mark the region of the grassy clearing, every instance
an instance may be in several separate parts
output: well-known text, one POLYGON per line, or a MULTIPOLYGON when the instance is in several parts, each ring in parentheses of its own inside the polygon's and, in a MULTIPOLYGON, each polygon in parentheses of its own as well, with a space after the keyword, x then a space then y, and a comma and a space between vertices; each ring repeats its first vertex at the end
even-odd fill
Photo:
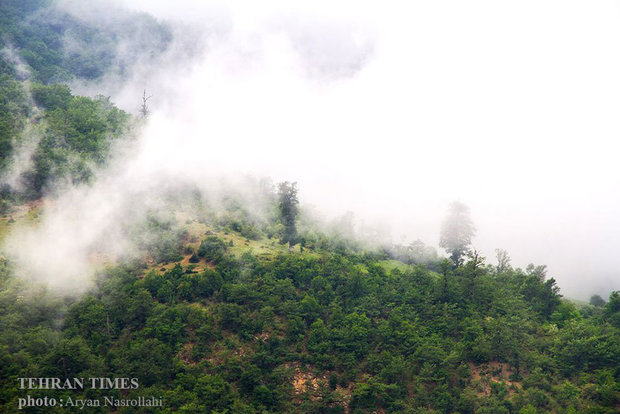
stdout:
POLYGON ((0 245, 2 244, 13 227, 21 225, 32 225, 40 221, 43 212, 44 204, 42 200, 15 207, 10 213, 0 216, 0 245))
POLYGON ((1 217, 0 220, 0 244, 2 244, 9 230, 10 226, 9 222, 8 224, 9 218, 7 217, 1 217))
POLYGON ((568 297, 565 297, 564 299, 573 304, 578 310, 583 310, 581 309, 585 308, 593 306, 591 305, 586 301, 581 300, 568 297))
POLYGON ((397 269, 401 271, 402 272, 406 272, 412 270, 413 266, 396 260, 383 260, 375 262, 387 272, 390 272, 395 269, 397 269))

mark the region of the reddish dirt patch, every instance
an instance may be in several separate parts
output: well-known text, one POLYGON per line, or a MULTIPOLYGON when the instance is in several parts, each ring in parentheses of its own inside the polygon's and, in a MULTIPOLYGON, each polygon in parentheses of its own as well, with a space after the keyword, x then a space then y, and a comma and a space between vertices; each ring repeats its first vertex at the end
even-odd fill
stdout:
MULTIPOLYGON (((323 382, 325 380, 324 376, 316 378, 312 373, 308 372, 304 372, 298 369, 297 369, 294 375, 293 380, 293 387, 297 393, 303 393, 308 392, 312 394, 318 389, 320 384, 319 381, 323 382)), ((319 395, 312 395, 316 398, 320 399, 323 396, 319 395)))
POLYGON ((189 343, 184 344, 181 350, 179 351, 178 356, 179 358, 184 364, 193 366, 197 365, 197 363, 191 360, 191 356, 192 350, 195 344, 191 342, 187 342, 189 343))
POLYGON ((177 264, 179 264, 185 269, 190 268, 188 267, 193 266, 193 271, 197 273, 202 272, 208 269, 213 269, 214 265, 210 262, 207 262, 203 259, 196 263, 191 263, 189 260, 192 255, 185 255, 180 262, 174 262, 161 265, 157 265, 152 261, 147 263, 150 268, 155 268, 160 275, 170 270, 177 264))
POLYGON ((473 382, 477 383, 479 391, 479 396, 489 396, 491 392, 491 383, 504 383, 508 388, 509 395, 515 392, 510 388, 521 388, 522 384, 516 381, 511 381, 510 378, 514 372, 513 368, 508 363, 493 361, 489 362, 489 363, 477 365, 471 362, 469 364, 473 382))
MULTIPOLYGON (((325 397, 324 392, 333 392, 328 389, 328 382, 329 372, 325 372, 319 375, 315 375, 310 369, 302 370, 299 364, 295 363, 288 366, 296 368, 292 380, 292 384, 294 389, 297 394, 307 394, 311 401, 321 400, 325 397)), ((346 389, 338 385, 331 396, 334 402, 331 404, 343 406, 345 414, 349 414, 350 410, 349 406, 353 388, 351 383, 346 389)), ((297 400, 298 403, 302 401, 297 400)))

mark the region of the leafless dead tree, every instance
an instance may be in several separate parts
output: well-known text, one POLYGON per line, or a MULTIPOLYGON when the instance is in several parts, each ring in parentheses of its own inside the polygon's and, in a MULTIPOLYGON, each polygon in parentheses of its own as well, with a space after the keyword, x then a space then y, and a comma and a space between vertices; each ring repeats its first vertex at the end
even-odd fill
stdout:
POLYGON ((142 105, 140 110, 140 114, 141 112, 143 118, 145 118, 148 116, 149 112, 149 110, 147 104, 148 99, 149 99, 153 96, 146 96, 146 89, 144 89, 143 94, 142 101, 142 105))

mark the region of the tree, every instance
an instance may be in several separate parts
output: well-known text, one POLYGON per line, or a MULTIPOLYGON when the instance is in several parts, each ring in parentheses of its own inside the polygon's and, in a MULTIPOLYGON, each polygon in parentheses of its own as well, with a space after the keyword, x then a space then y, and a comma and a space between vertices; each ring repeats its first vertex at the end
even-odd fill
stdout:
POLYGON ((447 294, 448 290, 448 277, 451 266, 450 261, 447 259, 443 259, 440 263, 440 267, 442 275, 443 284, 442 285, 442 297, 444 301, 446 301, 448 296, 447 294))
POLYGON ((546 279, 546 265, 542 265, 536 266, 530 263, 526 268, 527 275, 521 286, 521 292, 524 297, 530 304, 533 310, 541 315, 545 319, 549 318, 561 303, 561 295, 559 293, 559 289, 554 278, 546 279))
POLYGON ((605 306, 606 302, 605 301, 600 295, 596 294, 590 297, 589 303, 594 306, 598 307, 602 307, 605 306))
POLYGON ((610 294, 608 303, 605 306, 604 311, 604 315, 605 321, 607 321, 613 326, 620 329, 620 291, 615 291, 610 294))
POLYGON ((280 218, 285 228, 283 237, 282 238, 282 243, 289 243, 289 247, 292 247, 296 243, 297 239, 296 218, 298 214, 298 206, 299 202, 297 196, 297 183, 295 182, 291 183, 286 181, 278 184, 278 192, 279 202, 280 218))
POLYGON ((144 89, 143 94, 142 100, 142 104, 140 110, 140 112, 143 118, 147 118, 150 112, 148 107, 147 102, 152 96, 146 96, 146 89, 144 89))
POLYGON ((511 269, 511 259, 507 251, 502 249, 495 249, 496 256, 498 264, 497 265, 496 269, 497 273, 502 273, 511 269))
POLYGON ((469 281, 469 285, 470 295, 473 300, 474 297, 475 290, 476 284, 476 279, 484 273, 484 268, 483 266, 485 258, 481 256, 477 250, 473 250, 473 252, 468 252, 468 256, 469 260, 464 267, 464 275, 469 281))
POLYGON ((204 240, 202 241, 199 247, 197 252, 197 256, 205 258, 206 261, 215 263, 216 264, 220 263, 223 259, 227 250, 226 244, 220 239, 216 236, 209 236, 204 240))
POLYGON ((437 251, 432 247, 427 245, 422 241, 418 239, 405 246, 398 245, 394 247, 396 258, 409 264, 417 264, 433 262, 437 260, 437 251))
POLYGON ((471 240, 475 234, 475 228, 471 220, 469 213, 469 209, 465 204, 455 201, 450 204, 448 215, 442 223, 441 230, 440 241, 439 245, 447 251, 455 265, 458 266, 462 264, 463 257, 468 253, 471 240))

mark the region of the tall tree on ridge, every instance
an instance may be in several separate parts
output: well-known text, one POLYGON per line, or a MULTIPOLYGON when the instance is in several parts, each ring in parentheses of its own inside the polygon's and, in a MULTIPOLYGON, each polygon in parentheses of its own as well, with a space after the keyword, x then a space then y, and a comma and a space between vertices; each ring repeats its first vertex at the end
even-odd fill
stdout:
POLYGON ((476 231, 469 214, 469 208, 464 204, 455 200, 450 205, 448 214, 442 224, 441 228, 440 241, 439 245, 448 252, 455 266, 460 266, 463 262, 463 257, 469 252, 471 241, 476 231))
POLYGON ((278 192, 280 217, 285 229, 284 234, 282 239, 282 243, 289 243, 289 247, 292 248, 297 241, 296 218, 299 212, 298 207, 299 202, 297 196, 297 183, 295 182, 291 183, 286 181, 278 184, 278 192))

